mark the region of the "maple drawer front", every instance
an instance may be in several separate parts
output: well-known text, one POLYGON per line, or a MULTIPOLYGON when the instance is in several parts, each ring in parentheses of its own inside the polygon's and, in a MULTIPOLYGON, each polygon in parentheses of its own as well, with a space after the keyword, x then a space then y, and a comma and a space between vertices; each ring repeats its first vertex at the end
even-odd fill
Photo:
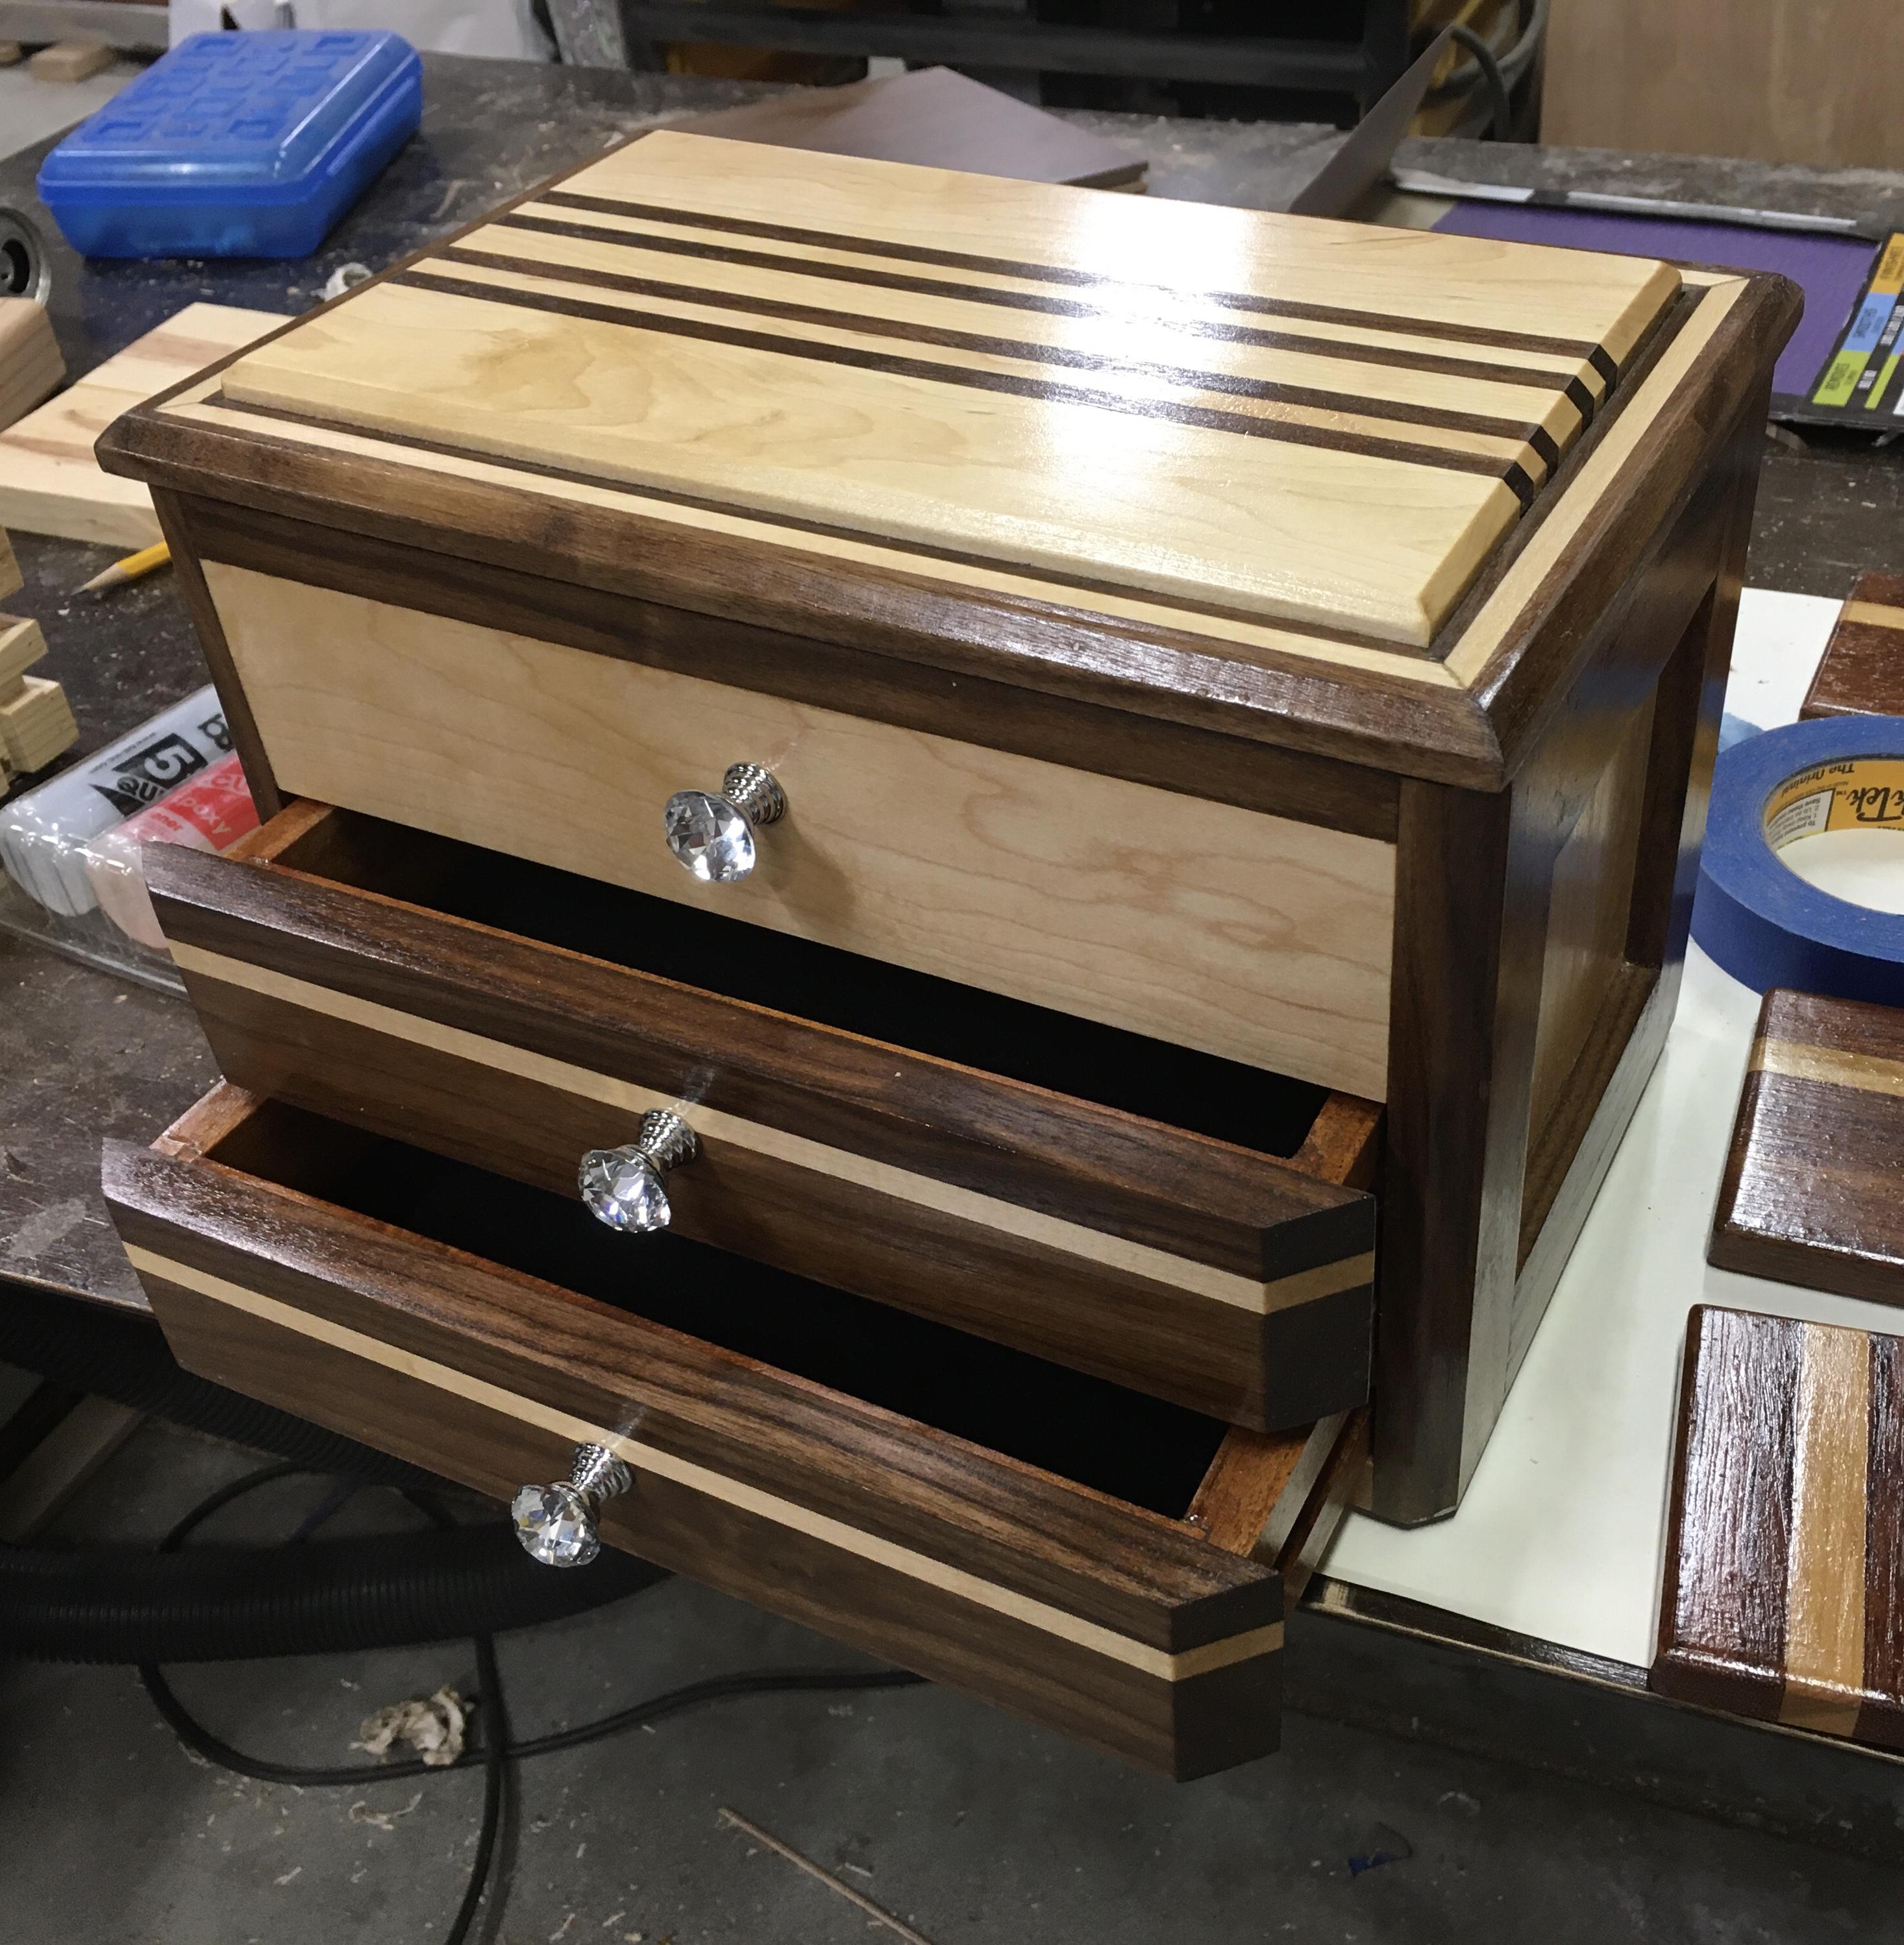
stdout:
MULTIPOLYGON (((654 1182, 676 1232, 869 1296, 1239 1424, 1274 1429, 1354 1407, 1366 1398, 1373 1299, 1373 1201, 1298 1165, 1159 1117, 1227 1084, 1248 1130, 1291 1154, 1338 1096, 1215 1067, 1209 1090, 1173 1049, 1145 1084, 1142 1043, 819 950, 811 968, 762 961, 756 986, 790 997, 784 1012, 667 975, 706 972, 736 985, 723 932, 701 947, 686 914, 532 866, 312 806, 295 806, 264 831, 249 855, 226 859, 168 848, 149 860, 156 909, 225 1074, 242 1086, 572 1197, 583 1156, 633 1149, 657 1116, 675 1114, 693 1131, 693 1155, 654 1182), (960 1052, 1029 1060, 1063 1078, 1117 1077, 1160 1110, 1148 1117, 894 1042, 908 1026, 942 1042, 948 1012, 989 1005, 963 1022, 960 1052), (893 1037, 873 1037, 799 1014, 804 1000, 880 1022, 893 1037), (578 918, 623 963, 565 948, 578 918), (476 923, 458 911, 506 917, 522 931, 476 923), (411 890, 451 908, 415 903, 375 886, 411 890)), ((618 1238, 632 1275, 652 1238, 618 1238)))
POLYGON ((675 1238, 708 1300, 709 1338, 674 1328, 667 1299, 607 1302, 621 1281, 580 1211, 554 1198, 222 1086, 193 1112, 216 1136, 179 1139, 193 1115, 153 1150, 109 1143, 104 1177, 112 1214, 174 1351, 189 1369, 498 1497, 564 1475, 577 1449, 599 1446, 628 1469, 627 1486, 598 1509, 602 1539, 1147 1767, 1189 1777, 1267 1753, 1277 1743, 1285 1579, 1278 1555, 1326 1539, 1317 1509, 1343 1503, 1341 1419, 1271 1441, 675 1238), (1206 1477, 1222 1475, 1224 1505, 1252 1506, 1250 1534, 1238 1551, 1217 1543, 1191 1516, 1206 1477), (494 1243, 518 1259, 508 1265, 461 1245, 494 1243), (803 1291, 815 1330, 790 1311, 803 1291))
POLYGON ((467 621, 214 560, 205 567, 210 593, 282 789, 870 957, 1313 1081, 1379 1097, 1384 1092, 1394 901, 1393 843, 599 654, 519 630, 467 621), (735 763, 766 766, 784 793, 784 814, 759 831, 753 868, 738 880, 705 883, 670 854, 663 810, 677 792, 718 793, 735 763))

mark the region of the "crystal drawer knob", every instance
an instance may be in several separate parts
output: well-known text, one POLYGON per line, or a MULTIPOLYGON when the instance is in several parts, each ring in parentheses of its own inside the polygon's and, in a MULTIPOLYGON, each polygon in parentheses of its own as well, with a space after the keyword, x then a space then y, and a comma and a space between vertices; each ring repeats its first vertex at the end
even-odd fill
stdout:
POLYGON ((669 1170, 695 1159, 698 1145, 692 1129, 678 1114, 657 1110, 644 1115, 635 1143, 617 1148, 590 1150, 582 1157, 577 1180, 583 1201, 596 1217, 608 1226, 635 1234, 666 1228, 671 1219, 671 1206, 664 1182, 669 1170))
POLYGON ((754 868, 758 855, 758 830, 784 815, 786 797, 771 774, 759 765, 744 762, 731 766, 725 773, 719 794, 694 790, 679 791, 668 799, 663 813, 667 843, 676 859, 701 881, 726 884, 747 877, 754 868))
POLYGON ((511 1508, 515 1533, 525 1550, 541 1564, 561 1567, 585 1565, 598 1556, 601 1546, 595 1518, 602 1503, 628 1490, 632 1481, 627 1466, 602 1446, 587 1443, 575 1448, 568 1480, 546 1485, 525 1484, 517 1491, 511 1508))

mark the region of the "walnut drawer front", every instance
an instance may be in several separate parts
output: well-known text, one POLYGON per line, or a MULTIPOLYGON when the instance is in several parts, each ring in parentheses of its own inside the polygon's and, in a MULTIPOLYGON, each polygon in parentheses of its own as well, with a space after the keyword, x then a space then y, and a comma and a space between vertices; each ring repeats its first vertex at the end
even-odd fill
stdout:
MULTIPOLYGON (((155 849, 148 874, 166 936, 226 1076, 257 1092, 573 1197, 582 1154, 634 1142, 645 1113, 676 1110, 698 1133, 699 1154, 667 1178, 675 1232, 928 1316, 1234 1423, 1265 1430, 1310 1421, 1366 1400, 1372 1324, 1374 1202, 1342 1177, 1169 1124, 658 974, 656 963, 679 972, 692 915, 582 880, 316 806, 290 809, 232 858, 155 849), (549 943, 549 934, 605 943, 619 964, 549 943), (457 914, 501 911, 525 929, 507 931, 457 914)), ((1083 1037, 1064 1078, 1127 1081, 1148 1056, 1159 1077, 1141 1097, 1168 1112, 1227 1083, 1251 1115, 1280 1101, 1283 1147, 1332 1129, 1370 1142, 1376 1108, 1249 1072, 1178 1077, 1188 1056, 992 1000, 955 1043, 996 1059, 1039 1038, 1083 1037)), ((871 1008, 894 1037, 909 1026, 942 1040, 982 998, 809 947, 818 968, 756 966, 756 985, 858 1015, 871 1008)), ((734 971, 721 930, 687 971, 734 971)), ((638 1274, 655 1238, 621 1237, 629 1275, 638 1274)))
POLYGON ((583 1215, 553 1198, 223 1086, 150 1149, 107 1145, 106 1198, 157 1316, 186 1367, 497 1495, 563 1473, 577 1444, 604 1445, 629 1466, 633 1486, 601 1509, 605 1540, 1145 1766, 1185 1777, 1227 1767, 1276 1746, 1285 1593, 1313 1563, 1355 1483, 1364 1448, 1360 1413, 1273 1438, 1234 1429, 850 1297, 821 1292, 809 1300, 873 1312, 869 1329, 787 1332, 788 1279, 687 1242, 713 1299, 718 1342, 656 1322, 645 1298, 611 1302, 454 1246, 487 1238, 622 1296, 583 1215), (750 1353, 778 1344, 808 1368, 790 1371, 750 1353), (923 1404, 947 1425, 905 1416, 884 1399, 923 1404))

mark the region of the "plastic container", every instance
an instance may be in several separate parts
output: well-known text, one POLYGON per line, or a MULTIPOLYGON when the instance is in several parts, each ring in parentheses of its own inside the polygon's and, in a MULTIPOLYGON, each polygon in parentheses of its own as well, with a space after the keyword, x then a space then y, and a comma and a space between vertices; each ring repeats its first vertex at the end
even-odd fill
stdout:
POLYGON ((162 950, 165 941, 145 883, 143 847, 155 843, 177 844, 203 852, 222 852, 258 826, 259 819, 237 754, 226 756, 126 821, 88 840, 83 848, 86 874, 102 913, 128 937, 154 951, 162 950))
POLYGON ((0 808, 0 862, 14 881, 39 905, 59 917, 78 917, 95 909, 97 897, 86 874, 87 842, 162 800, 181 784, 207 772, 232 751, 226 723, 214 688, 208 684, 90 758, 82 758, 52 778, 0 808))
POLYGON ((69 245, 90 257, 297 257, 309 254, 418 127, 422 106, 421 63, 414 48, 396 32, 286 30, 197 34, 181 42, 52 150, 39 170, 38 191, 69 245))

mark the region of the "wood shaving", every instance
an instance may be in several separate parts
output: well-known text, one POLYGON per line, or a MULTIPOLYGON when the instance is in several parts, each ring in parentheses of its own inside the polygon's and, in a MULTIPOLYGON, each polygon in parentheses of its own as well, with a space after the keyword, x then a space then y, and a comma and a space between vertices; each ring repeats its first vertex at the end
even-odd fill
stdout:
POLYGON ((446 1684, 426 1700, 412 1700, 384 1707, 365 1719, 359 1728, 359 1739, 350 1746, 380 1757, 399 1742, 408 1744, 429 1767, 447 1767, 458 1762, 465 1749, 468 1707, 454 1689, 446 1684))

